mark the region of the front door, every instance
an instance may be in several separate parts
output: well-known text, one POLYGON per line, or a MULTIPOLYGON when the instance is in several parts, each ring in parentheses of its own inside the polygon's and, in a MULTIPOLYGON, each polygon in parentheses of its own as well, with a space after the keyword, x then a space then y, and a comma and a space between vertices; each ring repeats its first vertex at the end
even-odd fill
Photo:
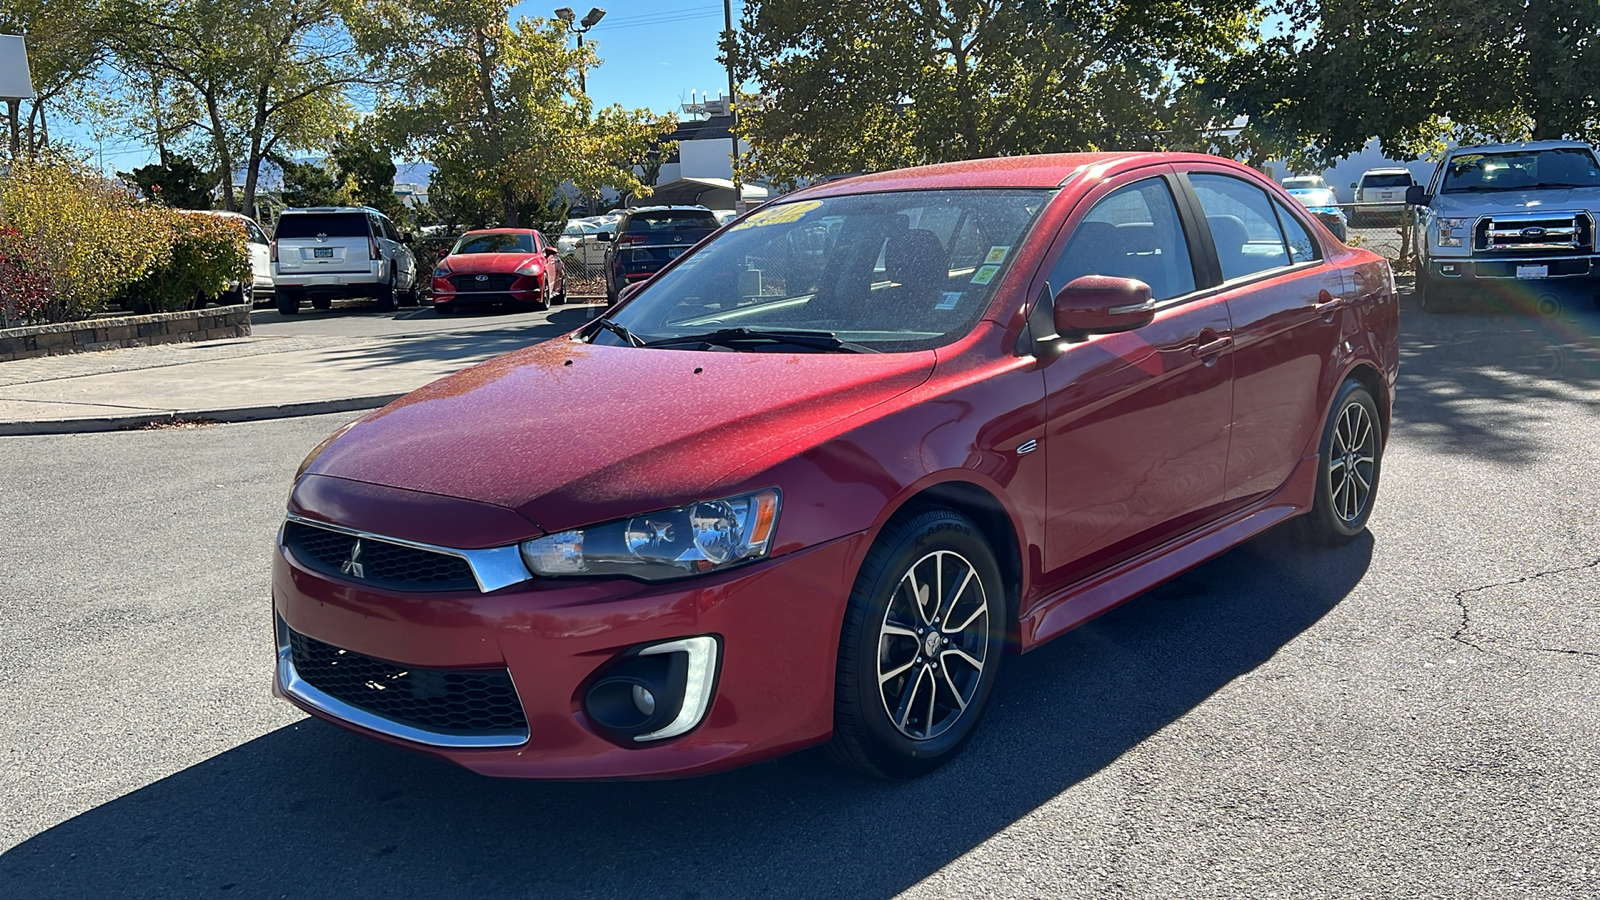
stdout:
POLYGON ((1185 532, 1214 513, 1221 502, 1231 420, 1231 324, 1224 300, 1198 291, 1194 259, 1200 245, 1192 243, 1177 213, 1171 172, 1131 181, 1112 182, 1087 196, 1088 211, 1071 228, 1048 280, 1052 292, 1088 274, 1140 279, 1150 285, 1159 308, 1152 323, 1140 329, 1069 343, 1044 369, 1047 390, 1048 520, 1045 557, 1048 580, 1058 585, 1077 580, 1185 532))

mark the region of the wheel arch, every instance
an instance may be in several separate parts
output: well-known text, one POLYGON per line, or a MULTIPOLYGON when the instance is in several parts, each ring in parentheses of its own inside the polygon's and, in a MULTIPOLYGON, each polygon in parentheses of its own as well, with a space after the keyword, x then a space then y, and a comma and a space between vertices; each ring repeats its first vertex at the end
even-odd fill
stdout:
POLYGON ((1391 393, 1385 388, 1382 376, 1376 367, 1369 362, 1363 361, 1355 364, 1340 381, 1355 379, 1368 390, 1378 407, 1380 421, 1382 425, 1384 442, 1387 443, 1391 424, 1391 393))

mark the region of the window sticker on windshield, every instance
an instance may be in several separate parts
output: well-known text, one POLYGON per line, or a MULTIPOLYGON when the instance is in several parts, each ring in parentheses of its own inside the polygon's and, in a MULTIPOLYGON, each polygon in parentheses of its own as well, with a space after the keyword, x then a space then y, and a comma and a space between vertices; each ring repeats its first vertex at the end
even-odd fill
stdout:
POLYGON ((733 226, 729 231, 743 230, 748 228, 782 224, 791 224, 799 221, 811 211, 821 206, 822 201, 814 200, 784 204, 759 211, 740 224, 733 226))
POLYGON ((977 270, 971 281, 972 284, 983 285, 987 285, 993 279, 1000 269, 1000 265, 985 265, 977 270))
POLYGON ((997 246, 991 247, 985 259, 985 263, 997 265, 1004 262, 1010 250, 1010 246, 997 246))
POLYGON ((940 301, 935 305, 935 310, 951 310, 956 307, 964 292, 944 292, 941 297, 940 301))

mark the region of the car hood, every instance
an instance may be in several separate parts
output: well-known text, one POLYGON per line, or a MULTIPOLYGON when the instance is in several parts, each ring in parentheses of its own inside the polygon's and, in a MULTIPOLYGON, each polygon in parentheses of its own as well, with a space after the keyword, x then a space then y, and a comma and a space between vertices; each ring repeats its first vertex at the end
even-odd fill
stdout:
POLYGON ((934 352, 877 354, 711 352, 600 346, 559 338, 483 363, 424 387, 375 412, 331 443, 307 471, 313 474, 480 502, 515 510, 546 533, 708 498, 707 493, 727 489, 718 482, 746 463, 801 440, 807 434, 917 387, 933 372, 934 352))
POLYGON ((543 253, 476 253, 447 256, 445 262, 454 274, 505 273, 511 272, 528 262, 543 259, 543 253))
POLYGON ((1581 209, 1600 210, 1600 187, 1551 189, 1459 192, 1437 194, 1429 205, 1432 211, 1441 215, 1472 216, 1510 209, 1520 212, 1536 213, 1547 210, 1553 212, 1581 209))

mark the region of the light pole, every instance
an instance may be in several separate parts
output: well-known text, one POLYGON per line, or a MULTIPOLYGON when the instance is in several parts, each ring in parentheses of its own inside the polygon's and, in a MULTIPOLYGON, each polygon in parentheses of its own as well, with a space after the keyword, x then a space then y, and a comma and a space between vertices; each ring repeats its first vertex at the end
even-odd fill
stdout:
MULTIPOLYGON (((595 26, 606 14, 606 9, 594 7, 580 20, 575 25, 576 15, 573 9, 569 7, 563 7, 556 10, 554 14, 560 19, 567 24, 568 28, 577 35, 577 45, 579 50, 583 49, 584 39, 584 34, 595 26)), ((580 62, 578 74, 580 93, 586 94, 586 82, 584 68, 580 62)))
POLYGON ((736 213, 742 215, 745 209, 742 193, 742 181, 737 169, 739 154, 737 130, 737 114, 735 108, 736 91, 733 58, 733 45, 734 37, 731 0, 724 0, 725 23, 728 45, 726 53, 729 87, 728 111, 730 115, 731 169, 736 213))

